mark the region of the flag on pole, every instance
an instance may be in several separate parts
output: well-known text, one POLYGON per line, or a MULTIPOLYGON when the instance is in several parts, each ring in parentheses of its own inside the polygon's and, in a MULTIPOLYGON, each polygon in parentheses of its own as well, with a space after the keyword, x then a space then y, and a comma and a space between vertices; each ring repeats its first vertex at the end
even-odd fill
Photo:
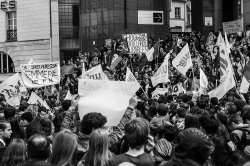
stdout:
POLYGON ((152 60, 154 59, 159 55, 159 51, 160 43, 161 42, 157 41, 154 46, 155 47, 153 47, 148 51, 144 54, 142 54, 142 55, 138 62, 138 66, 141 70, 145 64, 150 61, 154 61, 152 60))
POLYGON ((225 41, 227 52, 227 53, 231 53, 231 49, 227 36, 226 31, 225 33, 225 41))
POLYGON ((225 43, 223 42, 220 46, 220 65, 220 75, 221 73, 220 85, 215 89, 210 92, 209 93, 210 98, 212 97, 216 97, 219 99, 220 99, 231 89, 236 85, 234 78, 234 74, 230 59, 225 47, 225 43))
POLYGON ((168 66, 168 58, 166 58, 157 71, 154 75, 155 76, 151 77, 152 84, 154 87, 158 84, 160 83, 164 83, 169 82, 168 66))
POLYGON ((125 81, 130 82, 136 82, 136 88, 140 89, 139 88, 141 87, 139 83, 133 74, 127 66, 126 76, 125 81))
POLYGON ((250 84, 244 76, 243 75, 241 84, 240 89, 240 93, 247 93, 249 88, 250 84))
POLYGON ((6 102, 10 105, 12 106, 16 106, 20 104, 20 101, 21 95, 25 94, 27 91, 27 90, 19 74, 17 73, 2 82, 0 85, 0 93, 2 93, 5 97, 6 102))
POLYGON ((242 74, 246 79, 250 84, 250 59, 241 71, 242 74))
POLYGON ((186 44, 180 52, 175 58, 172 62, 172 64, 178 71, 184 75, 186 75, 186 73, 191 66, 192 68, 192 61, 190 53, 188 44, 186 44))
POLYGON ((122 60, 123 59, 122 56, 118 56, 116 53, 114 56, 113 54, 113 57, 110 68, 113 70, 122 60))
POLYGON ((223 43, 224 43, 224 40, 220 32, 219 35, 217 39, 216 45, 219 46, 223 43))
POLYGON ((68 90, 66 96, 64 100, 72 100, 73 98, 72 93, 71 95, 70 90, 68 90))
POLYGON ((205 74, 201 68, 200 70, 200 91, 199 89, 200 93, 201 94, 205 94, 207 87, 209 83, 208 84, 208 80, 205 74))
POLYGON ((44 107, 49 110, 50 110, 50 108, 47 104, 47 102, 41 99, 36 93, 32 92, 29 99, 27 103, 32 104, 36 104, 44 107))

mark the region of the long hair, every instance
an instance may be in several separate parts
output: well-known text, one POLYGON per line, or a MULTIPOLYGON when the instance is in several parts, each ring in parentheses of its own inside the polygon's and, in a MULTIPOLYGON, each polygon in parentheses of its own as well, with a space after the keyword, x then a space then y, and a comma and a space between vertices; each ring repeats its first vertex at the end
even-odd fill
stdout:
POLYGON ((21 139, 14 139, 9 145, 5 151, 1 162, 1 166, 21 166, 26 162, 27 158, 27 148, 25 142, 21 139))
POLYGON ((91 133, 89 141, 89 148, 86 154, 85 159, 85 166, 104 166, 108 160, 108 152, 109 154, 108 147, 108 134, 105 130, 101 129, 96 129, 98 130, 95 130, 91 133))
POLYGON ((56 135, 52 148, 52 153, 50 159, 49 157, 49 162, 57 166, 63 166, 70 165, 75 162, 73 161, 76 159, 77 149, 77 141, 75 137, 71 131, 69 130, 63 130, 56 135))

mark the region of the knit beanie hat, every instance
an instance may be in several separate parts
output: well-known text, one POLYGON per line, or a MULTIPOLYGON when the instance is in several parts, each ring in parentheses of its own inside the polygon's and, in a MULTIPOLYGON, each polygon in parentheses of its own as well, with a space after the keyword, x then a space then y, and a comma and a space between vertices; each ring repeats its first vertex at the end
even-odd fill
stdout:
POLYGON ((29 121, 27 122, 31 122, 33 120, 33 116, 32 116, 31 112, 25 112, 21 115, 20 119, 23 119, 29 121))
POLYGON ((157 141, 156 146, 155 146, 158 153, 162 156, 166 157, 170 157, 172 152, 172 146, 170 142, 169 142, 165 139, 159 139, 161 140, 157 141))

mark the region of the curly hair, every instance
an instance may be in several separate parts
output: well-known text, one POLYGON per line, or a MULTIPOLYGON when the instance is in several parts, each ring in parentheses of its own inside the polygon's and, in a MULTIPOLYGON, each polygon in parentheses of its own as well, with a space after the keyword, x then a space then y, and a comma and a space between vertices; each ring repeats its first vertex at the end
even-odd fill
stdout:
POLYGON ((90 112, 92 113, 89 113, 83 116, 83 118, 81 122, 81 131, 82 133, 87 135, 91 134, 92 130, 95 129, 103 127, 106 123, 107 122, 107 118, 100 113, 94 112, 90 112))

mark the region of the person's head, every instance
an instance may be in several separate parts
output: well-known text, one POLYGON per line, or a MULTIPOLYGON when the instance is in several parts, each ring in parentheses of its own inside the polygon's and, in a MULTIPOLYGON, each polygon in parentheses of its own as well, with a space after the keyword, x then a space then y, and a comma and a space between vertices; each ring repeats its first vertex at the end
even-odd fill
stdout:
POLYGON ((239 112, 240 114, 243 108, 246 104, 242 99, 237 99, 236 101, 235 99, 233 103, 235 104, 238 114, 239 112))
POLYGON ((71 105, 71 101, 69 100, 64 100, 62 103, 62 107, 64 111, 67 111, 71 105))
POLYGON ((250 124, 250 105, 247 105, 243 107, 243 113, 242 118, 245 124, 250 124))
POLYGON ((21 114, 28 108, 29 104, 25 102, 21 102, 23 103, 20 103, 19 110, 19 114, 21 114))
POLYGON ((90 112, 92 113, 87 113, 87 114, 83 116, 83 118, 81 122, 81 131, 82 133, 87 135, 91 134, 92 131, 96 129, 101 128, 106 124, 107 120, 107 118, 100 113, 94 112, 90 112))
POLYGON ((66 165, 71 165, 74 161, 76 157, 77 151, 77 142, 76 138, 70 130, 63 130, 57 134, 53 143, 52 149, 52 153, 49 160, 50 162, 51 163, 57 166, 66 165))
POLYGON ((155 141, 156 141, 163 138, 164 136, 165 128, 169 127, 167 126, 172 126, 172 124, 164 119, 165 118, 160 117, 156 117, 152 119, 149 124, 150 132, 150 134, 154 137, 155 141))
POLYGON ((206 107, 206 102, 203 100, 198 100, 197 102, 197 106, 201 109, 205 109, 206 107))
POLYGON ((201 127, 205 130, 206 134, 216 134, 218 131, 219 123, 220 122, 213 117, 214 116, 202 115, 203 116, 199 117, 199 120, 201 127))
POLYGON ((235 152, 230 156, 225 164, 225 166, 241 166, 245 163, 247 162, 247 158, 245 154, 243 152, 237 151, 235 152))
POLYGON ((44 135, 38 134, 34 134, 28 139, 27 144, 27 149, 28 155, 32 161, 43 161, 47 160, 50 154, 50 145, 47 139, 44 135))
POLYGON ((7 121, 1 121, 0 124, 0 138, 1 138, 5 140, 8 139, 6 140, 10 139, 12 132, 11 126, 9 122, 7 121))
POLYGON ((27 127, 29 123, 33 120, 33 116, 32 116, 31 112, 26 112, 22 114, 20 118, 20 126, 25 127, 27 127))
POLYGON ((14 117, 16 112, 15 109, 16 108, 10 107, 6 107, 8 108, 4 108, 4 116, 6 120, 10 119, 14 117))
POLYGON ((212 97, 210 101, 212 106, 217 106, 219 103, 218 98, 216 97, 212 97))
POLYGON ((89 148, 86 155, 86 159, 85 161, 86 165, 105 165, 108 160, 108 133, 106 130, 102 129, 96 129, 91 133, 89 141, 89 148))
POLYGON ((42 106, 40 107, 39 107, 38 111, 38 115, 40 118, 44 118, 45 119, 49 118, 48 110, 44 107, 42 106))
POLYGON ((2 158, 1 166, 10 166, 15 165, 17 166, 22 165, 26 162, 27 158, 27 148, 25 142, 21 139, 14 139, 8 146, 6 149, 2 158))
POLYGON ((129 148, 137 150, 141 149, 146 143, 148 138, 149 132, 149 123, 145 119, 139 118, 137 118, 130 121, 131 122, 126 123, 125 128, 125 137, 128 143, 129 148))
POLYGON ((177 158, 182 159, 180 160, 185 160, 187 159, 192 160, 202 165, 205 163, 209 156, 212 152, 213 148, 213 144, 211 140, 210 140, 208 136, 198 129, 196 128, 190 128, 183 130, 178 136, 176 141, 175 156, 177 158))
POLYGON ((192 113, 188 113, 185 117, 185 122, 184 120, 185 125, 185 129, 190 128, 200 128, 200 124, 198 118, 198 116, 197 115, 192 113))
POLYGON ((185 118, 187 112, 185 108, 180 107, 180 108, 177 109, 177 112, 176 112, 179 118, 185 118))
POLYGON ((233 129, 235 129, 239 126, 237 125, 243 124, 243 122, 242 118, 238 115, 231 115, 228 119, 228 125, 233 129))
POLYGON ((168 107, 164 104, 160 103, 162 104, 159 104, 156 108, 156 110, 159 116, 166 116, 168 112, 168 107))
POLYGON ((227 103, 226 102, 225 108, 228 114, 230 115, 237 114, 237 108, 235 104, 231 102, 227 103))

